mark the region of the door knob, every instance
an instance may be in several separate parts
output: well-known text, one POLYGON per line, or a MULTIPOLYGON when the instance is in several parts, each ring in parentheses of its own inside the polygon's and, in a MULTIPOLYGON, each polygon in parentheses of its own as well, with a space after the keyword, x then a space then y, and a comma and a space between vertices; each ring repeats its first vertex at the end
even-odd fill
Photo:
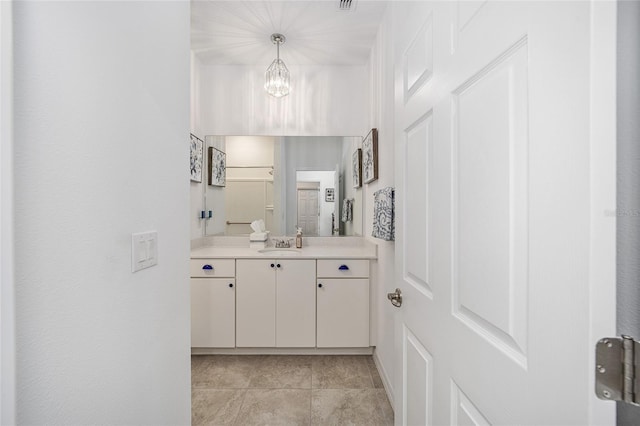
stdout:
POLYGON ((397 307, 401 307, 402 303, 402 298, 401 291, 398 287, 397 289, 396 287, 395 292, 389 293, 387 295, 388 298, 391 302, 393 306, 397 307))

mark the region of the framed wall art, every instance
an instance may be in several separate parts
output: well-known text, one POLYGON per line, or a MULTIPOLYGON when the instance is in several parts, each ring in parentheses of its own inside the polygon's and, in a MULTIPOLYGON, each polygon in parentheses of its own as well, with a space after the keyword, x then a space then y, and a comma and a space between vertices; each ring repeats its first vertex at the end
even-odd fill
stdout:
POLYGON ((190 133, 190 180, 196 182, 202 182, 202 173, 203 151, 203 141, 194 135, 190 133))
POLYGON ((226 154, 223 152, 213 147, 208 147, 208 165, 209 173, 208 184, 214 186, 219 186, 223 187, 226 186, 226 154))
POLYGON ((378 138, 377 129, 373 128, 363 140, 362 149, 362 176, 364 183, 369 183, 378 179, 378 138))
POLYGON ((360 188, 362 185, 362 149, 358 148, 353 154, 352 159, 353 186, 353 188, 360 188))

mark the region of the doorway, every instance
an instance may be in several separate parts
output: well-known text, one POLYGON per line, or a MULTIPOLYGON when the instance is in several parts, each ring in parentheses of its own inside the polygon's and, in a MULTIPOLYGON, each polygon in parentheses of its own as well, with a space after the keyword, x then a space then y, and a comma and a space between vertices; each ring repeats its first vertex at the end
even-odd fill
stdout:
POLYGON ((297 225, 302 229, 303 235, 310 236, 318 236, 319 218, 319 182, 299 182, 297 190, 297 225))

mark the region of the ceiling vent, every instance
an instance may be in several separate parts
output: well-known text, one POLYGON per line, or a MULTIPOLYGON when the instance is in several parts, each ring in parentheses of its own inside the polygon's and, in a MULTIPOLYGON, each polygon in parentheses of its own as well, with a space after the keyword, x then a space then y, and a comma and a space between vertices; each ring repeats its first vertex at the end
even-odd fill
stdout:
POLYGON ((338 0, 338 9, 342 11, 350 11, 356 8, 355 7, 356 0, 338 0))

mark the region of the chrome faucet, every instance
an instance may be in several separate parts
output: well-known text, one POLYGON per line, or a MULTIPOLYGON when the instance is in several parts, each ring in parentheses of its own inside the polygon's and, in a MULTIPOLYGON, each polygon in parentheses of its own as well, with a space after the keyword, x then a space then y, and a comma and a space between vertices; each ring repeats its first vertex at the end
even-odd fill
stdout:
POLYGON ((275 247, 278 248, 290 248, 291 246, 291 242, 294 240, 292 239, 281 239, 275 241, 275 247))

